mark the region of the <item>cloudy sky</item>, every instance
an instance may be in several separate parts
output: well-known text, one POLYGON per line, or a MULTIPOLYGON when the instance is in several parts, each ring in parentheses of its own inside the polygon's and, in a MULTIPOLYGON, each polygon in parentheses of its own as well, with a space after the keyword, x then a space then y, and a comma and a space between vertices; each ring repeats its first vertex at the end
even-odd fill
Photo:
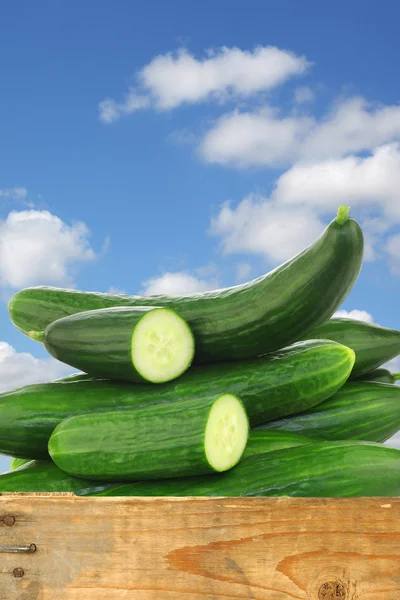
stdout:
MULTIPOLYGON (((21 287, 47 284, 102 291, 117 290, 129 293, 189 292, 236 284, 266 272, 312 242, 334 216, 339 204, 350 204, 352 216, 362 224, 366 239, 365 263, 359 279, 341 311, 389 327, 400 328, 397 297, 400 291, 400 88, 396 74, 398 66, 400 5, 393 0, 376 3, 273 0, 222 0, 197 3, 148 1, 47 2, 22 0, 18 3, 4 2, 0 8, 0 326, 0 390, 63 376, 71 370, 45 355, 43 348, 18 332, 8 320, 7 299, 21 287)), ((0 471, 9 463, 0 459, 0 471)))

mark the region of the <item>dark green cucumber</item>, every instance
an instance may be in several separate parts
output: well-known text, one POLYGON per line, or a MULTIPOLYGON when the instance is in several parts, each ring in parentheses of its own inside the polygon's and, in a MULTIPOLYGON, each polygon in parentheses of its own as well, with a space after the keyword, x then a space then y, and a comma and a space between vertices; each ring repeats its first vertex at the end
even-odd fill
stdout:
MULTIPOLYGON (((50 461, 30 460, 22 467, 18 468, 18 474, 9 472, 0 476, 0 491, 17 492, 55 492, 66 491, 73 492, 78 495, 81 493, 85 494, 96 491, 104 490, 117 486, 115 482, 111 483, 89 482, 69 476, 50 461)), ((300 435, 283 432, 272 432, 260 430, 250 432, 247 445, 242 460, 246 458, 283 448, 315 442, 311 439, 300 435)))
POLYGON ((9 313, 13 322, 19 329, 33 338, 40 340, 42 333, 49 324, 60 318, 85 311, 118 306, 165 306, 173 309, 189 323, 196 340, 195 363, 207 363, 243 359, 274 351, 303 338, 306 333, 329 318, 341 304, 352 288, 361 268, 363 253, 363 234, 357 222, 348 217, 348 207, 340 207, 337 216, 314 243, 285 263, 264 276, 242 285, 220 290, 181 296, 129 296, 84 292, 47 287, 27 288, 16 293, 9 302, 9 313))
POLYGON ((21 458, 17 458, 13 457, 11 461, 10 471, 16 470, 17 469, 23 465, 32 461, 32 459, 21 458))
POLYGON ((383 383, 395 384, 396 381, 400 380, 400 373, 392 373, 388 370, 384 368, 379 368, 368 372, 357 379, 357 381, 372 381, 376 382, 383 383))
POLYGON ((164 384, 134 384, 97 380, 90 378, 32 385, 0 395, 0 452, 12 456, 42 458, 47 458, 47 446, 51 433, 61 420, 77 414, 92 413, 107 410, 122 409, 193 398, 219 396, 226 392, 237 396, 244 404, 252 426, 274 419, 306 410, 334 394, 346 381, 354 363, 353 351, 335 342, 315 340, 295 344, 270 355, 237 363, 227 363, 193 367, 178 379, 164 384))
POLYGON ((86 495, 90 493, 99 492, 115 486, 115 483, 103 483, 73 477, 62 471, 54 464, 50 461, 30 461, 17 469, 0 475, 0 493, 5 492, 72 492, 79 496, 81 494, 86 495))
POLYGON ((312 444, 283 449, 251 457, 242 461, 233 469, 225 473, 203 477, 158 481, 142 481, 124 485, 89 495, 106 496, 280 496, 315 497, 400 496, 400 450, 369 442, 330 441, 321 441, 312 444))
POLYGON ((400 331, 395 330, 364 322, 359 320, 343 318, 332 318, 310 332, 303 339, 331 339, 352 348, 356 354, 356 359, 351 378, 355 379, 382 365, 393 358, 400 354, 400 331))
POLYGON ((148 307, 125 307, 109 308, 84 312, 60 319, 50 324, 44 332, 44 345, 50 354, 62 362, 80 369, 86 373, 107 378, 129 381, 163 383, 179 377, 190 365, 193 359, 195 346, 192 332, 186 322, 171 309, 148 307))
POLYGON ((249 428, 248 418, 244 407, 238 398, 230 394, 224 394, 217 398, 204 396, 198 398, 149 406, 123 411, 109 411, 96 414, 77 415, 63 421, 57 426, 50 438, 48 447, 51 458, 58 467, 73 476, 111 481, 155 479, 206 474, 212 472, 223 472, 235 466, 240 459, 246 446, 249 428))
POLYGON ((400 430, 400 386, 375 382, 351 382, 347 383, 331 397, 317 406, 297 415, 265 423, 257 428, 273 431, 288 431, 326 440, 355 439, 378 442, 384 442, 400 430))

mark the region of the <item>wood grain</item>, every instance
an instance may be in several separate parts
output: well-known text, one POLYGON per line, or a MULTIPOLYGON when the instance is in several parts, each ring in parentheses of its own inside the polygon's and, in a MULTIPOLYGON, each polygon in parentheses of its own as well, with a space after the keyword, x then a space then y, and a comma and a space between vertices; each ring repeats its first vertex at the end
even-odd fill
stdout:
POLYGON ((25 495, 0 496, 0 546, 37 544, 37 552, 29 555, 0 553, 0 600, 229 600, 246 598, 260 600, 400 600, 400 498, 345 499, 225 498, 78 498, 73 496, 25 495))

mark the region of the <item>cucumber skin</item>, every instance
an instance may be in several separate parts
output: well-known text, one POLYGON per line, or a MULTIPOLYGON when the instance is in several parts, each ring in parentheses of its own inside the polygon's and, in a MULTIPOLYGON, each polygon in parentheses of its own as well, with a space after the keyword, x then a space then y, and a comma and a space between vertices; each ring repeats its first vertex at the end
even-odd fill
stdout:
POLYGON ((303 339, 330 339, 336 341, 353 349, 356 354, 356 361, 351 376, 352 379, 356 379, 380 366, 400 354, 400 331, 395 330, 353 319, 341 318, 332 318, 310 332, 303 339))
POLYGON ((188 322, 196 340, 195 363, 209 363, 249 358, 276 350, 303 338, 305 334, 330 317, 341 304, 352 288, 361 268, 363 253, 363 234, 357 222, 352 219, 340 224, 334 219, 315 242, 296 256, 267 274, 246 284, 220 290, 184 296, 127 296, 84 292, 47 287, 27 288, 16 293, 9 301, 8 308, 11 319, 20 330, 35 337, 35 333, 43 331, 52 322, 60 318, 84 311, 117 306, 165 306, 173 309, 188 322))
POLYGON ((139 482, 123 485, 101 492, 88 495, 102 496, 270 496, 317 497, 400 496, 400 450, 369 442, 330 441, 320 441, 312 444, 288 448, 254 456, 240 462, 236 467, 225 473, 210 476, 173 480, 139 482))
POLYGON ((15 470, 0 475, 0 492, 72 492, 77 495, 98 492, 111 488, 114 484, 103 484, 98 482, 75 478, 60 470, 56 465, 49 461, 37 461, 33 460, 15 470))
POLYGON ((287 448, 315 443, 315 439, 299 434, 283 431, 272 431, 260 429, 254 429, 249 432, 247 444, 241 460, 245 460, 254 456, 287 448))
POLYGON ((395 376, 388 370, 383 368, 379 368, 368 372, 357 379, 357 381, 369 381, 382 383, 395 384, 396 380, 395 376))
MULTIPOLYGON (((51 492, 70 491, 77 495, 103 491, 116 487, 116 483, 103 483, 75 478, 68 475, 50 461, 39 461, 33 460, 18 469, 18 475, 14 471, 0 475, 0 491, 25 492, 51 492)), ((247 446, 243 455, 242 460, 258 454, 262 454, 279 449, 315 442, 304 436, 284 432, 250 431, 247 446)))
MULTIPOLYGON (((205 446, 205 435, 210 413, 217 398, 204 397, 137 408, 130 410, 77 415, 63 421, 57 426, 50 438, 48 446, 50 456, 58 467, 73 476, 96 480, 139 480, 202 475, 216 471, 208 461, 205 446)), ((246 442, 249 427, 247 425, 246 442)))
POLYGON ((325 440, 336 440, 345 439, 362 440, 376 442, 384 442, 394 435, 400 428, 400 386, 375 382, 360 382, 352 381, 347 383, 334 395, 317 406, 301 414, 294 415, 290 417, 269 422, 260 426, 255 430, 287 431, 325 440))
MULTIPOLYGON (((132 335, 135 327, 146 314, 158 308, 148 307, 118 307, 84 312, 62 318, 50 324, 44 332, 44 344, 47 351, 58 360, 92 375, 125 381, 142 382, 147 381, 137 370, 132 361, 131 347, 132 335)), ((189 367, 193 356, 188 359, 187 367, 189 367)), ((188 331, 193 338, 190 328, 187 326, 188 331)))
POLYGON ((48 458, 47 444, 51 434, 60 421, 76 414, 93 413, 106 410, 123 409, 214 394, 216 398, 225 393, 230 393, 241 399, 249 416, 251 426, 308 409, 334 394, 346 381, 354 363, 354 353, 347 348, 331 341, 314 340, 295 344, 270 355, 238 363, 228 363, 193 367, 178 379, 164 384, 133 384, 80 377, 61 380, 56 382, 32 385, 0 395, 0 452, 10 456, 39 458, 48 458))

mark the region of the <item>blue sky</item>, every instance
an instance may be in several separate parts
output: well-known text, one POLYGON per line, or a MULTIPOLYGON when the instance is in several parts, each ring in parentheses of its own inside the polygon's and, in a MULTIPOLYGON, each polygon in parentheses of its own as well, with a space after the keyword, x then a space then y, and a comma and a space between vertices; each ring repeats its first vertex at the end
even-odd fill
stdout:
POLYGON ((362 223, 368 243, 363 271, 342 309, 385 326, 400 328, 396 299, 400 289, 400 91, 396 74, 400 49, 398 30, 400 7, 394 0, 377 3, 360 2, 230 1, 209 2, 53 1, 2 2, 0 9, 0 222, 1 232, 0 259, 1 305, 0 372, 2 389, 63 375, 63 366, 46 357, 43 348, 19 333, 8 320, 6 301, 20 287, 49 284, 104 291, 116 289, 129 293, 193 291, 229 285, 260 275, 312 242, 342 203, 351 204, 351 214, 362 223))

